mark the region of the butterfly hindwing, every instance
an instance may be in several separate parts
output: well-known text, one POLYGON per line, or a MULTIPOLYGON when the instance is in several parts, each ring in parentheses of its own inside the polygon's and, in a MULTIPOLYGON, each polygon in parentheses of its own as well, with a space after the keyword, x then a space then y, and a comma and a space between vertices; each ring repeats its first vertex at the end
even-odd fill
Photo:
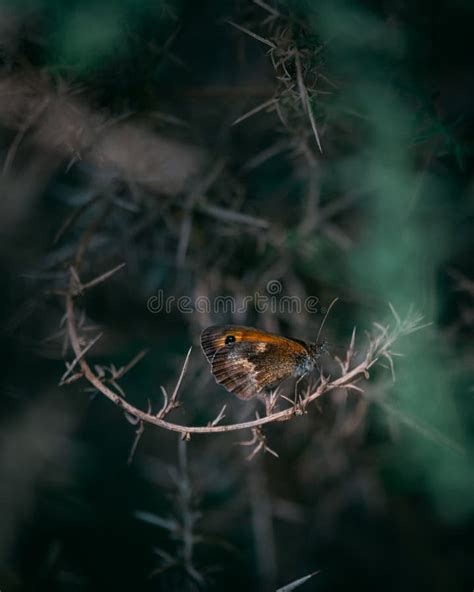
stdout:
POLYGON ((248 351, 248 344, 244 342, 240 342, 233 345, 223 347, 216 352, 211 363, 212 373, 217 383, 222 385, 229 391, 235 394, 240 398, 245 399, 250 399, 260 391, 257 381, 256 365, 247 359, 248 351))

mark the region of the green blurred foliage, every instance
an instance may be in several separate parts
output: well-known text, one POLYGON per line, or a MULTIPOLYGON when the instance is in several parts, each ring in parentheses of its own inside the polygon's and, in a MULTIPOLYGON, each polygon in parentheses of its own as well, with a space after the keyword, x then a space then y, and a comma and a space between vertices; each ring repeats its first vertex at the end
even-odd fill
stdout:
MULTIPOLYGON (((465 403, 457 404, 459 380, 451 367, 457 353, 443 339, 437 320, 445 304, 445 295, 436 282, 436 274, 451 256, 453 227, 449 218, 444 215, 446 208, 456 208, 456 186, 420 167, 414 147, 419 131, 414 113, 413 96, 426 101, 426 90, 417 83, 417 72, 412 70, 412 57, 417 45, 405 38, 402 24, 394 22, 392 27, 358 2, 337 1, 329 3, 300 3, 298 7, 303 9, 323 38, 328 40, 327 57, 332 76, 345 81, 337 99, 341 107, 340 117, 346 117, 345 112, 357 114, 356 129, 362 129, 356 155, 336 165, 345 192, 369 190, 369 198, 363 201, 365 228, 348 261, 349 283, 360 293, 369 294, 380 303, 392 303, 402 316, 411 304, 434 325, 402 344, 405 359, 397 365, 397 380, 391 389, 398 411, 415 421, 428 424, 458 444, 456 451, 440 442, 427 441, 421 430, 408 430, 396 452, 388 450, 387 465, 402 479, 405 472, 413 470, 417 476, 420 488, 430 495, 443 517, 449 520, 463 520, 474 508, 474 473, 472 467, 474 433, 466 433, 461 420, 465 403)), ((457 142, 446 135, 450 128, 438 122, 426 135, 432 141, 439 133, 462 170, 462 151, 457 142)), ((371 319, 365 310, 359 309, 360 325, 367 326, 371 319)))
POLYGON ((84 77, 113 63, 117 64, 122 60, 126 61, 130 54, 133 44, 137 45, 142 41, 140 37, 144 24, 155 27, 155 38, 166 37, 170 32, 170 25, 175 26, 181 0, 170 2, 166 0, 105 0, 100 3, 94 0, 77 1, 45 0, 5 0, 6 5, 21 13, 36 15, 40 22, 44 22, 49 30, 48 36, 44 40, 46 65, 51 72, 60 72, 65 74, 84 77))

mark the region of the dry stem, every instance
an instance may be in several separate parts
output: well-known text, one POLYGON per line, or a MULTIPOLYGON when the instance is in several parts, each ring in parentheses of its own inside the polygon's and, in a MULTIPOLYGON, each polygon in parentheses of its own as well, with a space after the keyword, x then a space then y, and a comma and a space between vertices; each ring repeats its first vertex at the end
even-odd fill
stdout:
MULTIPOLYGON (((90 348, 90 343, 83 346, 84 338, 79 336, 76 319, 75 302, 77 291, 78 274, 75 270, 71 270, 69 289, 66 298, 67 328, 69 339, 75 354, 74 365, 79 365, 83 377, 98 391, 139 422, 155 425, 161 428, 180 433, 187 439, 192 434, 210 434, 257 428, 266 424, 289 420, 295 416, 306 412, 308 405, 325 393, 340 388, 362 390, 353 383, 361 378, 369 379, 369 369, 382 357, 391 359, 391 347, 401 335, 408 334, 420 328, 421 317, 412 313, 403 321, 396 316, 395 328, 391 329, 387 326, 377 326, 377 335, 368 335, 369 343, 364 359, 352 368, 350 367, 354 351, 355 332, 353 335, 346 359, 341 365, 341 376, 335 379, 322 377, 316 387, 309 388, 291 407, 275 412, 269 408, 270 414, 250 421, 224 425, 216 425, 222 418, 222 412, 206 426, 185 426, 167 421, 165 417, 179 404, 177 400, 178 391, 185 373, 190 353, 189 351, 172 396, 168 397, 167 393, 163 390, 165 401, 161 410, 156 415, 150 411, 146 412, 134 406, 106 385, 100 371, 93 371, 84 353, 90 348)), ((93 286, 98 284, 93 280, 81 286, 93 286)), ((110 277, 109 272, 100 277, 110 277)))

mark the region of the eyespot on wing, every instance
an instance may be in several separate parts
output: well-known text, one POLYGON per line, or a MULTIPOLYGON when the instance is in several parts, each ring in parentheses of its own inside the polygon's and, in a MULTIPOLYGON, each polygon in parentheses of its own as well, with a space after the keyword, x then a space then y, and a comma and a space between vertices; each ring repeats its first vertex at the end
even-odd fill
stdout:
POLYGON ((249 342, 259 342, 273 344, 286 344, 286 346, 302 354, 307 353, 307 347, 304 342, 259 330, 251 327, 232 325, 214 325, 203 330, 201 334, 201 347, 209 362, 211 363, 214 356, 218 350, 226 346, 230 347, 234 344, 244 341, 249 342))

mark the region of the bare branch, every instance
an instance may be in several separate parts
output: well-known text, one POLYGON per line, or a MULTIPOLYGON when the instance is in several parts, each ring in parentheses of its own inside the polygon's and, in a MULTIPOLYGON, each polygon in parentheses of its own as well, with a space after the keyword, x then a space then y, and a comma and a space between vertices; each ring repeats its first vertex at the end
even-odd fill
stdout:
MULTIPOLYGON (((172 397, 168 397, 166 391, 163 387, 164 405, 157 415, 142 410, 131 404, 107 386, 103 377, 91 368, 80 345, 74 305, 74 275, 71 269, 70 290, 66 297, 67 325, 69 338, 76 357, 76 364, 79 364, 84 378, 96 389, 131 416, 144 423, 155 425, 161 428, 180 433, 186 441, 193 434, 221 433, 251 429, 254 437, 244 445, 257 445, 250 456, 255 456, 261 449, 276 456, 276 452, 267 446, 261 427, 266 424, 289 420, 298 415, 304 414, 309 404, 315 401, 323 394, 339 388, 362 391, 353 383, 363 377, 368 378, 368 370, 382 357, 389 353, 392 345, 400 336, 415 331, 423 318, 414 314, 400 321, 392 331, 380 331, 375 335, 369 335, 369 345, 364 359, 352 369, 347 368, 339 378, 322 377, 316 387, 308 388, 304 396, 288 408, 274 412, 271 408, 268 415, 249 421, 224 425, 216 425, 224 418, 223 409, 215 420, 206 426, 184 426, 167 421, 163 418, 177 403, 177 395, 188 364, 191 348, 188 352, 172 397)), ((350 349, 355 347, 355 332, 353 332, 350 349)))
POLYGON ((67 363, 67 369, 61 378, 59 384, 60 385, 64 384, 64 383, 76 365, 81 359, 95 344, 101 338, 103 334, 101 333, 92 340, 90 342, 82 351, 76 352, 76 356, 72 363, 67 363))
POLYGON ((143 421, 139 421, 139 426, 136 431, 136 436, 133 443, 127 460, 127 464, 130 465, 132 462, 139 442, 144 431, 144 425, 143 421))
POLYGON ((207 425, 214 426, 216 425, 225 418, 225 414, 224 413, 227 406, 228 405, 224 405, 219 413, 213 421, 207 425))
POLYGON ((74 266, 71 266, 70 270, 73 281, 73 294, 76 295, 84 293, 86 290, 96 286, 102 283, 124 267, 125 267, 126 263, 124 262, 114 268, 95 278, 84 284, 82 282, 74 266))
POLYGON ((141 351, 126 365, 117 370, 114 376, 114 380, 122 377, 126 374, 137 364, 146 356, 149 350, 145 349, 141 351))
POLYGON ((280 12, 266 3, 262 0, 253 0, 255 4, 256 4, 268 11, 272 15, 277 17, 280 16, 280 12))
POLYGON ((304 83, 301 62, 300 56, 298 51, 296 49, 295 56, 295 62, 297 74, 297 80, 303 107, 309 118, 314 135, 319 149, 322 155, 323 152, 321 143, 315 120, 308 94, 306 87, 304 83))
POLYGON ((201 204, 197 207, 201 212, 220 220, 230 223, 237 223, 252 226, 263 229, 266 229, 270 226, 268 221, 253 216, 229 209, 205 204, 201 204))
POLYGON ((279 101, 277 100, 279 99, 273 98, 268 100, 247 112, 234 121, 231 125, 236 125, 241 122, 249 118, 255 114, 267 108, 272 106, 279 101))
POLYGON ((316 572, 311 573, 280 588, 275 592, 290 592, 294 590, 319 573, 321 573, 318 571, 314 571, 316 572))
POLYGON ((175 406, 178 393, 181 384, 188 366, 189 362, 190 355, 192 350, 192 346, 189 349, 185 360, 178 380, 170 400, 170 405, 175 406))
POLYGON ((237 24, 230 20, 226 19, 226 22, 237 29, 243 32, 257 40, 273 49, 276 49, 276 45, 272 42, 260 36, 246 28, 238 24, 237 24))

